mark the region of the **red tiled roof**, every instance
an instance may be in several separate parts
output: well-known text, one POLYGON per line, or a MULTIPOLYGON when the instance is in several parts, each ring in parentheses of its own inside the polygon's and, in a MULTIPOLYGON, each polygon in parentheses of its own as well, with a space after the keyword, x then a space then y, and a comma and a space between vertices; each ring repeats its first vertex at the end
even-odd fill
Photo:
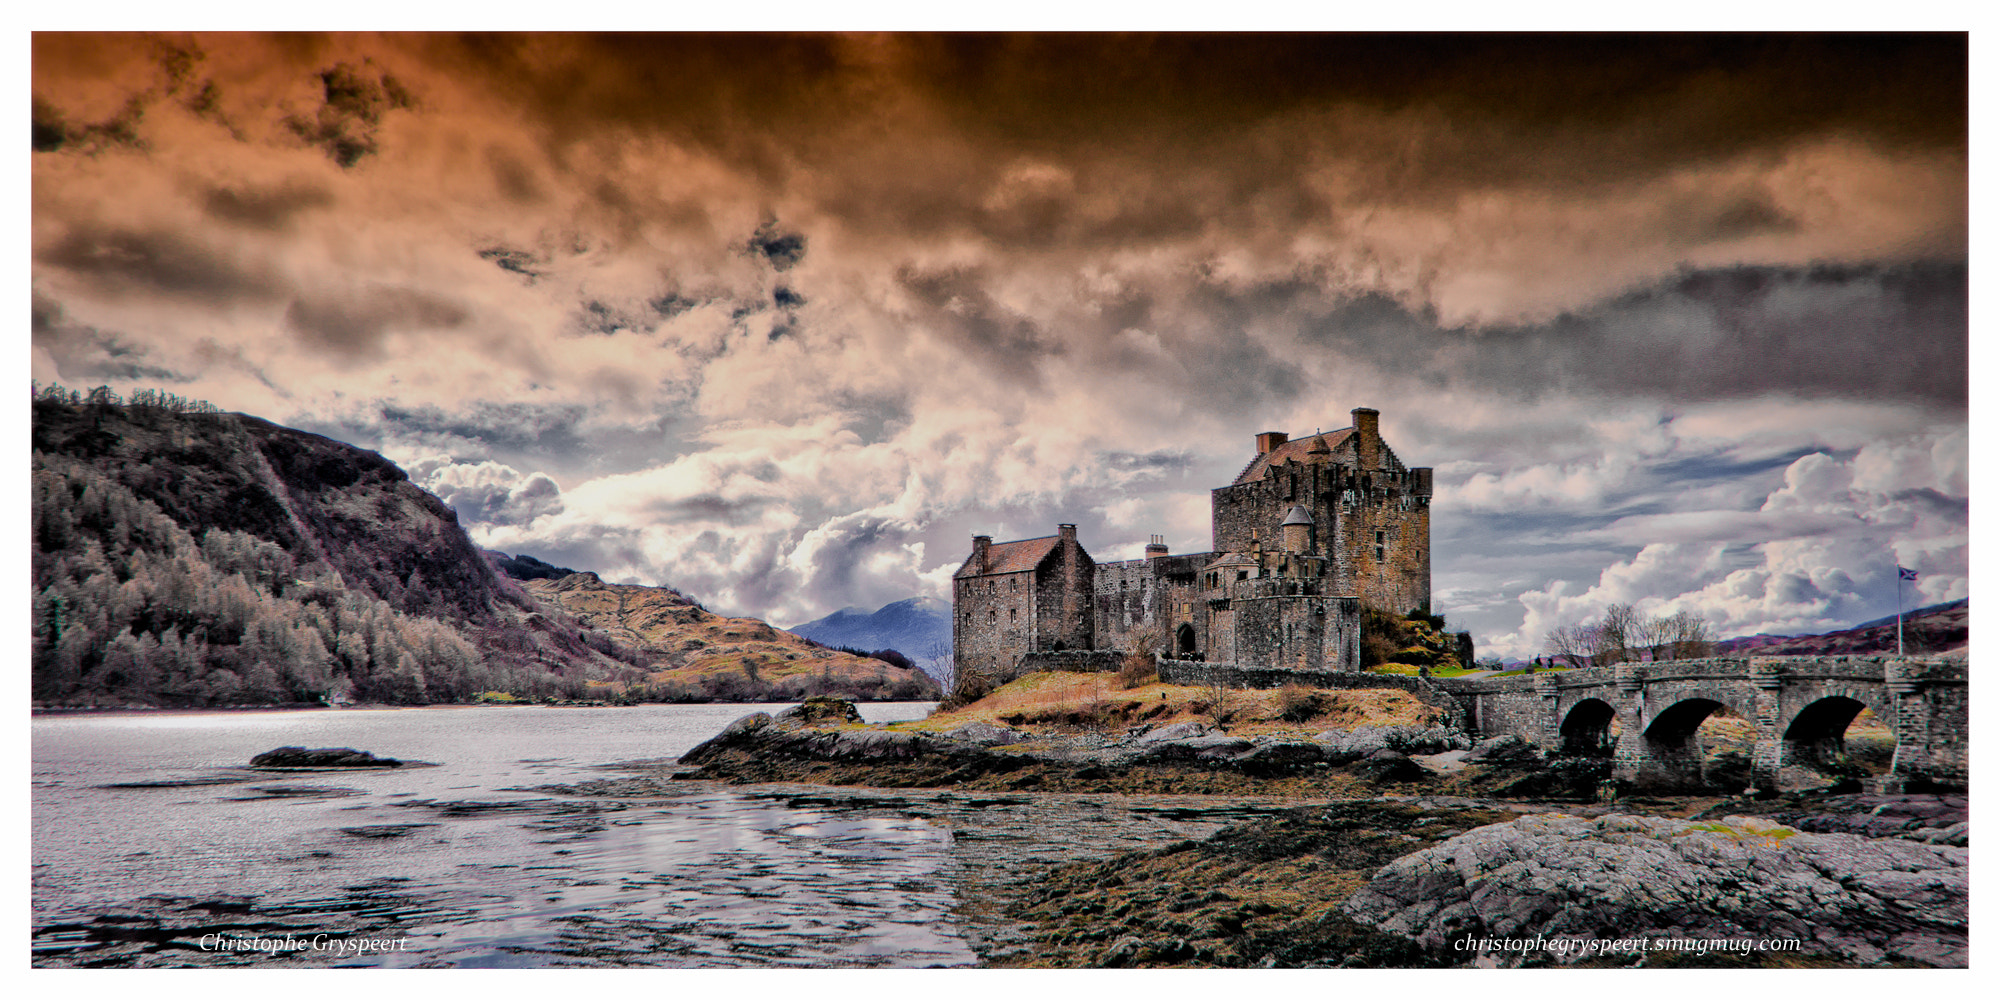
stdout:
POLYGON ((1231 484, 1236 485, 1262 479, 1269 467, 1294 459, 1304 462, 1313 442, 1320 436, 1325 436, 1330 449, 1339 450, 1354 433, 1353 427, 1303 437, 1288 441, 1269 452, 1254 458, 1231 484))
MULTIPOLYGON (((1054 550, 1061 537, 1053 535, 1044 537, 990 544, 988 552, 988 566, 983 572, 987 574, 999 574, 1032 571, 1054 550)), ((954 578, 982 575, 973 558, 969 558, 956 574, 954 578)))

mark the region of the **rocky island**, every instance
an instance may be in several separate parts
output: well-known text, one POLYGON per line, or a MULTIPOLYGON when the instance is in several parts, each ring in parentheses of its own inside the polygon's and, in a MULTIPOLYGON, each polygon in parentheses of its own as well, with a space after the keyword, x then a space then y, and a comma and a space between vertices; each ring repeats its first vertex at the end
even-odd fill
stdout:
MULTIPOLYGON (((1102 796, 1272 802, 1266 813, 1195 840, 1052 862, 1027 877, 975 885, 964 906, 1012 929, 1011 948, 989 942, 981 960, 995 966, 1156 967, 1441 967, 1445 966, 1960 967, 1967 965, 1967 798, 1944 785, 1870 792, 1853 774, 1792 770, 1789 789, 1747 786, 1732 763, 1754 751, 1754 727, 1722 718, 1703 730, 1705 788, 1625 778, 1612 755, 1555 752, 1513 734, 1485 735, 1400 688, 1232 690, 1152 683, 1125 690, 1110 674, 1053 674, 1023 676, 978 699, 916 721, 869 726, 842 700, 815 698, 785 712, 748 714, 684 756, 676 772, 591 791, 642 794, 644 781, 701 779, 1092 799, 1102 796)), ((1895 739, 1865 719, 1850 732, 1855 758, 1875 758, 1870 742, 1895 739)))

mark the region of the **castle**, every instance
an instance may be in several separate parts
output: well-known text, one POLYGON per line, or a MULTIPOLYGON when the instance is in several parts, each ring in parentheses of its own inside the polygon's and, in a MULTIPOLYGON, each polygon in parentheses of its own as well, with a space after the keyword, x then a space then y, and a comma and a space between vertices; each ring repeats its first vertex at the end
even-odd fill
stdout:
POLYGON ((1380 438, 1378 410, 1357 407, 1351 428, 1294 439, 1279 431, 1255 435, 1255 455, 1231 484, 1212 490, 1212 552, 1170 555, 1160 536, 1153 536, 1143 559, 1097 564, 1078 541, 1074 525, 1059 525, 1057 535, 998 543, 981 534, 953 580, 954 657, 958 669, 1000 681, 1019 674, 1024 655, 1096 650, 1130 652, 1144 648, 1170 657, 1297 670, 1359 670, 1362 603, 1400 614, 1430 605, 1429 505, 1433 484, 1431 468, 1407 468, 1380 438))

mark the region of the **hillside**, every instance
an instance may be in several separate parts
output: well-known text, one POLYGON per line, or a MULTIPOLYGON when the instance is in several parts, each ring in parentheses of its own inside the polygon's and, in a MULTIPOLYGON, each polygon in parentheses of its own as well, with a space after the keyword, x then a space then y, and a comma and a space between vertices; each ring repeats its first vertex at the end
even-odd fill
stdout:
MULTIPOLYGON (((1860 655, 1894 653, 1897 647, 1897 624, 1894 616, 1819 635, 1794 636, 1758 635, 1729 638, 1716 643, 1716 655, 1860 655)), ((1908 611, 1903 620, 1904 651, 1910 655, 1936 655, 1964 651, 1967 646, 1969 634, 1969 601, 1961 600, 1908 611)))
POLYGON ((917 597, 891 603, 871 613, 857 608, 843 609, 820 619, 791 627, 787 631, 825 645, 866 650, 895 649, 920 664, 948 657, 952 641, 949 603, 935 598, 917 597))
POLYGON ((540 578, 524 581, 527 590, 588 626, 642 652, 650 662, 648 695, 665 700, 788 700, 819 694, 876 700, 926 700, 941 697, 936 683, 923 673, 826 648, 754 618, 731 618, 712 614, 673 589, 604 583, 596 574, 584 572, 557 579, 540 578))
POLYGON ((915 672, 817 647, 758 620, 716 617, 672 589, 618 586, 528 557, 481 552, 465 534, 454 511, 378 453, 160 393, 142 392, 128 405, 104 389, 83 396, 53 386, 38 392, 32 407, 32 693, 39 706, 172 706, 368 702, 407 704, 467 701, 489 691, 527 698, 755 700, 824 692, 865 699, 937 697, 936 684, 915 672))
POLYGON ((486 689, 532 696, 574 696, 591 680, 617 682, 639 676, 632 651, 546 608, 488 564, 457 523, 456 513, 380 456, 333 440, 148 392, 124 406, 106 390, 84 398, 51 386, 32 403, 33 689, 40 703, 190 705, 354 700, 405 703, 464 700, 486 689))

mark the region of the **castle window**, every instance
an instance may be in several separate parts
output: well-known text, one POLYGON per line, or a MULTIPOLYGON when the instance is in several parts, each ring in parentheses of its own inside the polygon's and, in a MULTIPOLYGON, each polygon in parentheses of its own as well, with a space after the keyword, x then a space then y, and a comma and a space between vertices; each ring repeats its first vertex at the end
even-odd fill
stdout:
POLYGON ((1011 623, 1017 619, 1017 610, 1010 608, 1009 618, 1011 623))

